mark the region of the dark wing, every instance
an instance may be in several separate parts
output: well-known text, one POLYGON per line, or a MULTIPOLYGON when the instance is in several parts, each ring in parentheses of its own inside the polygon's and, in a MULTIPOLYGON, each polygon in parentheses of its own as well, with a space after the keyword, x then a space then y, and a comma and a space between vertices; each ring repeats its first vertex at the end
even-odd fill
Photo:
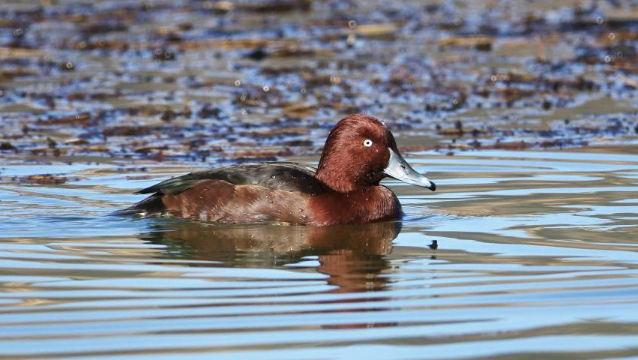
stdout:
POLYGON ((326 191, 325 186, 318 180, 314 176, 316 168, 289 162, 266 162, 264 163, 227 166, 213 169, 195 172, 166 180, 147 188, 140 190, 135 194, 156 194, 175 195, 189 189, 202 180, 223 180, 235 185, 257 185, 266 187, 274 190, 295 191, 316 195, 326 191))

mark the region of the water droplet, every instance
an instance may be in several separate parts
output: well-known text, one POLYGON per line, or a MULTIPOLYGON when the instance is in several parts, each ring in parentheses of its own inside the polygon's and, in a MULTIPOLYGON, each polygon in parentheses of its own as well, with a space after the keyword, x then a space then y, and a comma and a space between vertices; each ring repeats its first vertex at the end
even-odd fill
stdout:
POLYGON ((264 92, 268 92, 270 90, 269 86, 265 85, 266 86, 262 86, 264 87, 262 88, 264 92))
POLYGON ((492 82, 496 82, 497 80, 497 76, 493 75, 490 77, 490 78, 492 82))
POLYGON ((17 37, 24 35, 24 30, 21 28, 17 28, 19 29, 15 29, 13 33, 14 35, 15 36, 19 36, 17 37))
POLYGON ((609 56, 605 56, 604 61, 608 63, 611 62, 611 57, 609 56))
POLYGON ((614 40, 616 38, 616 34, 612 32, 611 34, 610 32, 608 36, 609 40, 614 40))
POLYGON ((459 103, 459 101, 455 99, 454 101, 453 99, 453 104, 456 105, 460 104, 459 103))
POLYGON ((598 18, 597 16, 596 23, 600 25, 603 23, 603 18, 599 16, 598 18))
POLYGON ((303 88, 299 91, 303 94, 306 94, 307 90, 304 88, 303 88))
POLYGON ((356 42, 356 35, 354 34, 349 34, 346 40, 346 43, 348 47, 353 47, 356 42))
POLYGON ((74 64, 71 62, 66 62, 65 64, 65 68, 69 70, 72 70, 74 68, 74 64))
POLYGON ((351 20, 348 22, 348 26, 351 28, 355 28, 357 24, 355 20, 351 20))
POLYGON ((236 86, 240 86, 241 85, 241 81, 240 79, 236 79, 234 82, 235 87, 236 86))

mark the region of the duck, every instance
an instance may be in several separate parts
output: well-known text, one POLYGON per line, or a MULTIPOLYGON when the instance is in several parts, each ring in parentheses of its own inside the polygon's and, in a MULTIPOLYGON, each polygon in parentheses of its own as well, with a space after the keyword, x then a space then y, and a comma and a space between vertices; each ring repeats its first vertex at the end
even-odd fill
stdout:
POLYGON ((388 177, 416 186, 436 190, 436 185, 425 176, 414 170, 400 154, 394 136, 382 121, 372 116, 360 113, 347 116, 338 122, 328 134, 317 168, 293 162, 268 162, 225 166, 199 171, 168 179, 136 192, 136 194, 151 194, 147 198, 128 208, 118 211, 115 215, 137 215, 143 217, 174 217, 221 224, 258 223, 268 222, 293 225, 325 226, 359 224, 401 219, 403 212, 398 198, 389 188, 380 184, 381 180, 388 177))

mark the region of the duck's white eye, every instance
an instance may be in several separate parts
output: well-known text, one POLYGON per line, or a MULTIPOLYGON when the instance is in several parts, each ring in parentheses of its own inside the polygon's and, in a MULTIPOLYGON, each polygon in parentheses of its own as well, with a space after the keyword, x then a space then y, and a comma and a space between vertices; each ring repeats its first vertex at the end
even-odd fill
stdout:
POLYGON ((367 139, 363 141, 363 145, 367 147, 371 147, 373 144, 372 140, 368 139, 367 139))

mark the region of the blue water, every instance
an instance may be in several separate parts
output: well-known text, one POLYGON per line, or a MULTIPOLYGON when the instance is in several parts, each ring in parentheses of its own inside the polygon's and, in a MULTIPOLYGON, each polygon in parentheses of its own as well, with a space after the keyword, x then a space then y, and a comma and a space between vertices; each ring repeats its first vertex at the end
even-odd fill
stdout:
POLYGON ((140 172, 126 163, 81 165, 3 165, 0 183, 0 357, 8 359, 337 359, 608 358, 629 359, 638 355, 638 203, 634 199, 638 189, 638 156, 573 152, 483 152, 451 157, 426 152, 411 157, 409 161, 439 184, 435 193, 390 181, 386 183, 398 193, 406 214, 404 221, 347 227, 321 228, 263 225, 218 226, 173 219, 142 219, 113 217, 108 214, 142 198, 130 192, 171 176, 193 170, 178 163, 144 164, 148 171, 140 172), (43 173, 63 174, 71 180, 61 185, 30 184, 11 178, 43 173), (439 247, 435 250, 429 246, 435 239, 439 247))

